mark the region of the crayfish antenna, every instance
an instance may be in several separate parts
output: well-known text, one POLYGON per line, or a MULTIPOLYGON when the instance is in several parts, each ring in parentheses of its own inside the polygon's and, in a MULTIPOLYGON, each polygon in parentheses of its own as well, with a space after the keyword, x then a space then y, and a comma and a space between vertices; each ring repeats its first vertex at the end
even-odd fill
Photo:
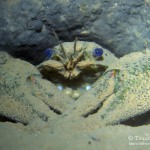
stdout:
POLYGON ((58 41, 62 51, 65 57, 69 59, 62 44, 59 39, 56 33, 52 27, 52 30, 54 34, 58 41))
POLYGON ((74 56, 76 53, 76 47, 78 39, 76 36, 74 43, 74 56))

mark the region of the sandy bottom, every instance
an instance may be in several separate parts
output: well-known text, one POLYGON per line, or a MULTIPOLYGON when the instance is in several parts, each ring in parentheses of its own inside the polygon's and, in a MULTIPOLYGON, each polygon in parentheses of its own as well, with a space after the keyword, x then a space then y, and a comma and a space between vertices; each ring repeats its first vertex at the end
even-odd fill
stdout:
POLYGON ((7 122, 3 123, 0 123, 0 136, 1 134, 0 143, 0 150, 28 150, 26 149, 34 150, 60 150, 58 149, 65 150, 106 150, 111 150, 113 149, 118 150, 122 149, 123 150, 131 149, 142 150, 148 150, 150 147, 150 135, 149 128, 150 130, 150 125, 137 127, 132 127, 121 125, 111 126, 105 127, 98 129, 92 130, 84 128, 83 130, 77 125, 80 121, 77 119, 71 120, 73 119, 63 120, 59 119, 59 121, 57 120, 50 121, 46 123, 40 120, 36 120, 26 127, 19 123, 15 124, 7 122))
POLYGON ((17 59, 10 58, 7 54, 1 52, 0 57, 1 72, 0 73, 1 77, 0 84, 0 91, 1 89, 0 98, 0 150, 114 150, 112 149, 119 150, 150 150, 150 124, 136 127, 132 127, 123 125, 106 126, 100 127, 101 121, 88 118, 84 118, 79 116, 68 115, 64 115, 66 110, 70 109, 70 108, 75 102, 71 98, 60 91, 51 83, 43 79, 38 71, 35 67, 28 63, 24 61, 17 59), (9 118, 12 122, 8 122, 6 119, 2 120, 1 116, 4 117, 9 118), (12 121, 21 122, 19 123, 14 123, 12 121), (22 125, 27 124, 29 125, 22 125))

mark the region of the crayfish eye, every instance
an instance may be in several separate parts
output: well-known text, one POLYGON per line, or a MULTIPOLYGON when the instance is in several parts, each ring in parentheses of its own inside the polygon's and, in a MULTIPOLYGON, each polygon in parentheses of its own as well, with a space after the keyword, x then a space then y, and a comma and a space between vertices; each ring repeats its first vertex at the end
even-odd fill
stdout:
POLYGON ((95 48, 93 52, 93 54, 94 56, 99 58, 100 57, 101 57, 103 53, 103 49, 101 48, 95 48))
POLYGON ((48 48, 44 50, 44 55, 45 53, 46 58, 50 59, 53 55, 54 54, 54 50, 50 48, 48 48))

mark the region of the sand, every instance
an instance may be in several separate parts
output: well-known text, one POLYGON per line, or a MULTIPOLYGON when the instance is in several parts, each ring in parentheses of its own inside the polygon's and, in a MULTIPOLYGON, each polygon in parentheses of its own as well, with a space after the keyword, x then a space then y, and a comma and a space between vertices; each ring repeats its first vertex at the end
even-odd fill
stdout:
MULTIPOLYGON (((0 122, 0 150, 60 150, 89 150, 111 150, 113 149, 118 150, 122 149, 123 150, 131 149, 132 150, 136 149, 137 150, 148 150, 150 146, 150 125, 148 121, 146 126, 146 124, 142 124, 138 126, 133 127, 119 124, 106 126, 98 126, 101 124, 101 120, 96 118, 92 119, 92 116, 85 118, 80 115, 69 115, 70 108, 73 108, 75 101, 61 91, 59 91, 55 85, 47 80, 43 79, 36 67, 26 62, 19 59, 15 59, 5 53, 1 52, 0 57, 1 55, 0 63, 1 67, 0 82, 0 91, 1 89, 0 98, 0 122)), ((77 101, 77 102, 79 106, 79 102, 77 101)))

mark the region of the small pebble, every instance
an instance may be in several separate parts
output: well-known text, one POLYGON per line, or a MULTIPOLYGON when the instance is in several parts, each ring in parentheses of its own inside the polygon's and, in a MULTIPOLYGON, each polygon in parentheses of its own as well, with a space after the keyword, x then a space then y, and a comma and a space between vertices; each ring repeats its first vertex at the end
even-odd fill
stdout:
POLYGON ((80 94, 79 92, 75 90, 74 92, 73 90, 72 98, 75 99, 79 98, 80 94))
POLYGON ((71 96, 72 94, 73 93, 71 88, 67 88, 63 91, 68 95, 71 96))
POLYGON ((61 85, 59 85, 57 86, 58 90, 62 90, 63 88, 63 86, 61 85))

